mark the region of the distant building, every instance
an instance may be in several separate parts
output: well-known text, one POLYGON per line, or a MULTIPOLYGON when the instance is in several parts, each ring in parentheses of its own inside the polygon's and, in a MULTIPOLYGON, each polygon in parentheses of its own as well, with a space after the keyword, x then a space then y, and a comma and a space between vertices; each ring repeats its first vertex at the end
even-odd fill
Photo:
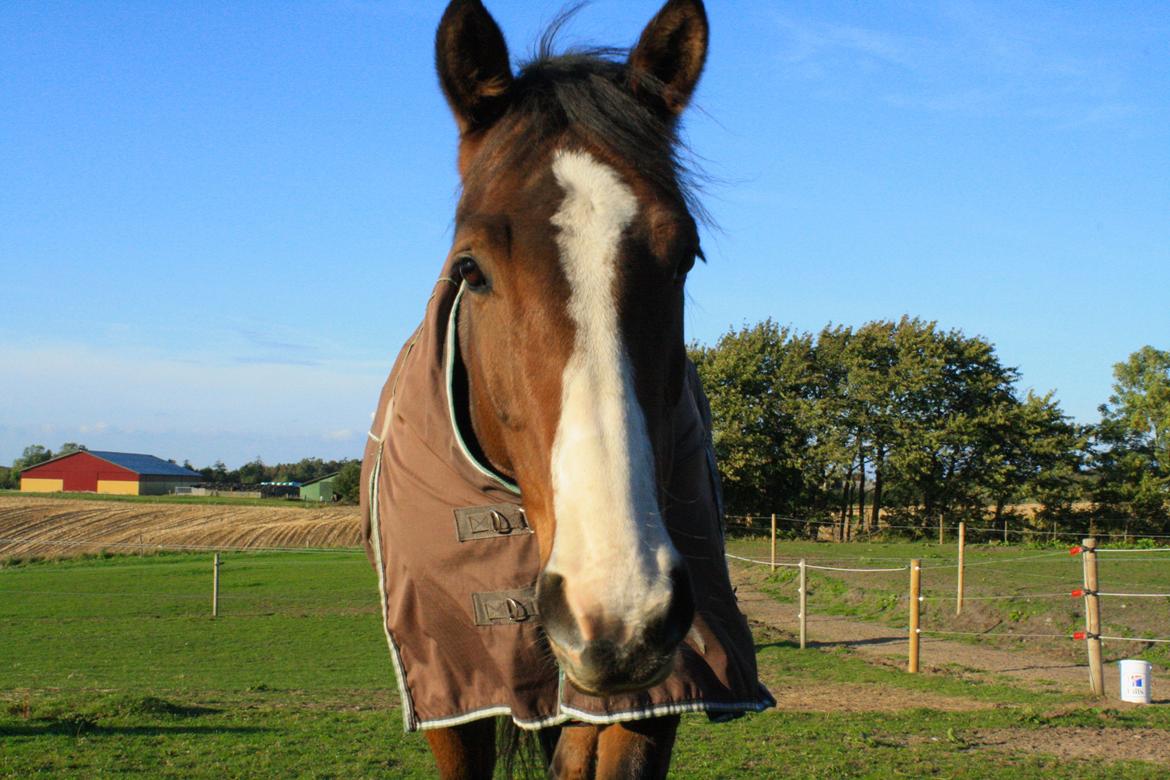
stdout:
POLYGON ((304 501, 331 502, 336 500, 334 486, 338 471, 304 483, 300 486, 300 498, 304 501))
POLYGON ((266 481, 259 483, 259 490, 262 498, 269 498, 299 499, 301 483, 296 481, 266 481))
POLYGON ((128 495, 159 495, 171 493, 178 487, 189 486, 205 480, 202 474, 150 455, 140 454, 81 450, 65 454, 23 470, 21 474, 21 490, 25 492, 89 492, 128 495))

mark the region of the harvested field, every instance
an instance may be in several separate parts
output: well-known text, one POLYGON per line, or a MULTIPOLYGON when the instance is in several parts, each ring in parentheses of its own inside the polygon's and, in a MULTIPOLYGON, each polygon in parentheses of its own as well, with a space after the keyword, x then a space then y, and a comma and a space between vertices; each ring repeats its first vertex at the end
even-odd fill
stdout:
POLYGON ((184 505, 164 503, 93 501, 3 495, 0 499, 0 558, 60 558, 103 551, 133 551, 144 547, 287 548, 353 547, 360 546, 359 508, 352 506, 306 509, 299 506, 209 505, 184 505))

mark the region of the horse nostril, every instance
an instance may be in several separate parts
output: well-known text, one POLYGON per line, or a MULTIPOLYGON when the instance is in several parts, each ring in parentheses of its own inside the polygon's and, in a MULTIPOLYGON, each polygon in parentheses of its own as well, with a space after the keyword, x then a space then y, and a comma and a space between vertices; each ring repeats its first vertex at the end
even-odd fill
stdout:
POLYGON ((584 668, 592 670, 598 677, 607 678, 615 673, 618 666, 618 654, 616 646, 609 640, 594 640, 587 644, 581 655, 581 664, 584 668))
POLYGON ((545 572, 538 578, 536 590, 537 605, 544 631, 563 647, 578 647, 581 642, 580 632, 576 621, 570 611, 565 592, 565 580, 560 574, 545 572))

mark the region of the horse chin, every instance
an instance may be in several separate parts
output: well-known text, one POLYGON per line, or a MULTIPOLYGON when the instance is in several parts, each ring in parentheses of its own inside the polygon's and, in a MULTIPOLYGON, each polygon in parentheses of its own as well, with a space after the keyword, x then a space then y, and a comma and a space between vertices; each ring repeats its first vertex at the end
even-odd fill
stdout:
POLYGON ((624 693, 640 692, 656 686, 665 681, 673 671, 677 655, 677 649, 651 659, 644 659, 639 662, 635 672, 628 674, 616 674, 610 669, 598 669, 588 670, 566 658, 554 645, 554 652, 561 668, 570 682, 580 691, 589 695, 601 697, 624 693))

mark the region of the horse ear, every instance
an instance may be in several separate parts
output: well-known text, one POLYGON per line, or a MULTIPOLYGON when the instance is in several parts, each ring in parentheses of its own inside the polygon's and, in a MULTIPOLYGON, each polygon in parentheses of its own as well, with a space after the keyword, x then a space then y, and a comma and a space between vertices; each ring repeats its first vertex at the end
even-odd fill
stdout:
POLYGON ((500 29, 480 0, 451 0, 441 20, 436 35, 436 67, 442 88, 454 114, 462 135, 484 129, 494 123, 504 112, 513 78, 506 44, 500 29))
POLYGON ((671 119, 678 116, 686 106, 696 86, 705 63, 709 31, 703 0, 669 0, 645 28, 638 43, 631 52, 628 63, 632 88, 638 97, 671 119))

